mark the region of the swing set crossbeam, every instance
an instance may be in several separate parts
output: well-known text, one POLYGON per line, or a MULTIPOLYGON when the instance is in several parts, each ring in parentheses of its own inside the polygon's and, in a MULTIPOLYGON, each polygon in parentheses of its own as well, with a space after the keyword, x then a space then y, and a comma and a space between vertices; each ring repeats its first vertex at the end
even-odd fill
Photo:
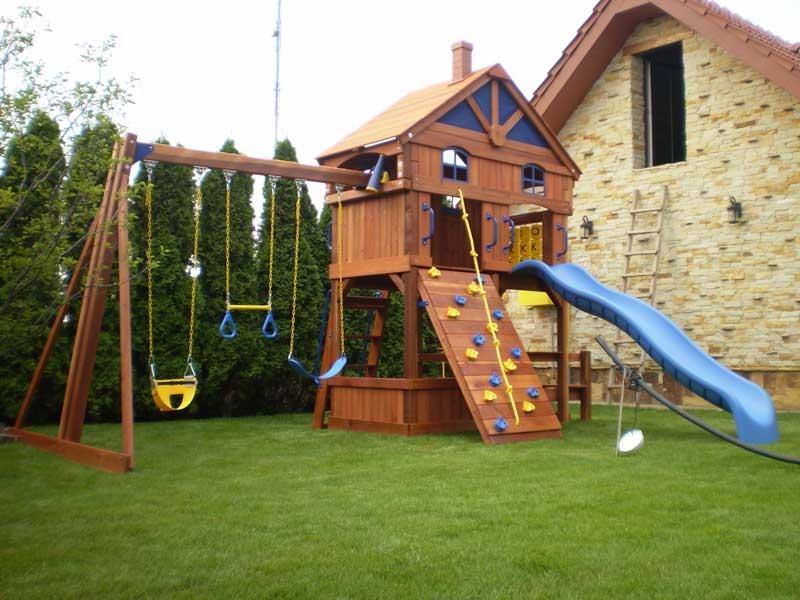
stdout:
POLYGON ((143 159, 172 164, 228 170, 257 175, 285 177, 293 179, 360 187, 365 187, 369 180, 369 174, 350 169, 323 166, 307 165, 283 160, 254 158, 244 155, 227 153, 203 151, 154 143, 137 143, 134 162, 143 159))

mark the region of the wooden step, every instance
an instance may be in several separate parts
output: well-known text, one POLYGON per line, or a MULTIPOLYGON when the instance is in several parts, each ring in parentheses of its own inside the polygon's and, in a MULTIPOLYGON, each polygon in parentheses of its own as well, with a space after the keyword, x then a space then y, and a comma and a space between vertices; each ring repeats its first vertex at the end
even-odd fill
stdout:
POLYGON ((638 214, 652 212, 661 212, 664 208, 662 204, 662 206, 651 208, 639 208, 633 209, 629 212, 632 214, 638 214))
POLYGON ((632 230, 627 232, 627 235, 631 236, 640 235, 645 235, 656 234, 660 232, 660 229, 644 229, 640 230, 632 230))

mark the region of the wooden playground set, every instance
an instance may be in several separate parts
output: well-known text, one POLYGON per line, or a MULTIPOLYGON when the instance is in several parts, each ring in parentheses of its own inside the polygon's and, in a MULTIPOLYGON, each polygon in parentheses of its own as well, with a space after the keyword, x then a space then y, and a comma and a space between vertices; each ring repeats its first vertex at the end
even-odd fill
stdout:
MULTIPOLYGON (((312 426, 407 435, 477 429, 486 444, 560 437, 560 424, 569 418, 571 355, 568 348, 568 305, 540 279, 512 275, 510 256, 519 256, 521 233, 528 253, 553 266, 567 262, 567 220, 572 211, 572 186, 580 173, 555 136, 499 65, 471 71, 471 45, 461 42, 453 46, 453 80, 413 92, 323 153, 316 166, 138 142, 131 133, 115 147, 103 198, 64 296, 69 299, 84 287, 57 437, 25 430, 26 416, 70 305, 63 304, 56 315, 12 432, 29 444, 105 471, 124 472, 134 468, 130 279, 127 221, 128 185, 132 166, 139 161, 168 163, 329 184, 326 200, 333 208, 331 296, 320 374, 304 366, 293 356, 294 330, 290 334, 289 365, 300 375, 312 378, 318 385, 312 426), (80 443, 109 283, 116 263, 120 325, 120 394, 122 441, 120 452, 80 443), (557 353, 528 352, 505 309, 501 295, 508 290, 546 291, 557 309, 557 353), (403 295, 404 357, 402 378, 381 378, 377 373, 389 295, 395 291, 403 295), (347 364, 343 314, 349 310, 371 311, 373 316, 363 365, 347 364), (424 353, 420 334, 425 312, 439 340, 441 352, 424 353), (558 366, 555 385, 545 386, 531 359, 554 359, 558 366), (439 376, 424 376, 426 363, 446 363, 450 371, 439 376)), ((191 319, 186 373, 158 380, 154 360, 149 373, 154 400, 162 410, 180 410, 190 403, 198 383, 192 364, 191 319)), ((224 338, 236 336, 234 314, 245 309, 264 313, 264 344, 279 334, 269 297, 266 304, 232 304, 228 284, 227 309, 219 329, 224 338)), ((589 397, 581 395, 581 418, 590 418, 589 397)), ((198 176, 194 222, 203 208, 198 176)), ((148 194, 148 215, 159 206, 148 194)), ((295 238, 294 265, 297 269, 299 246, 295 238)), ((294 226, 299 232, 299 194, 294 226)), ((151 276, 148 242, 148 281, 151 276)))

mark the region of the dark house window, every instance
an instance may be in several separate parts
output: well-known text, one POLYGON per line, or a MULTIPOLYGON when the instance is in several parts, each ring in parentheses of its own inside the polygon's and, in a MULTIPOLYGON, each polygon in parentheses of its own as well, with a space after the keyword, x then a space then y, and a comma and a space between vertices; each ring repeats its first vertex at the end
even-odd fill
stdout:
POLYGON ((680 43, 660 48, 642 55, 644 79, 644 94, 645 108, 644 112, 645 142, 645 163, 647 167, 684 161, 686 157, 684 74, 682 54, 682 47, 680 43))
POLYGON ((468 181, 468 156, 465 151, 457 148, 448 148, 443 151, 442 156, 442 178, 466 182, 468 181))
POLYGON ((522 171, 522 189, 523 193, 535 195, 545 195, 545 188, 544 171, 539 165, 533 164, 528 164, 523 166, 522 171))

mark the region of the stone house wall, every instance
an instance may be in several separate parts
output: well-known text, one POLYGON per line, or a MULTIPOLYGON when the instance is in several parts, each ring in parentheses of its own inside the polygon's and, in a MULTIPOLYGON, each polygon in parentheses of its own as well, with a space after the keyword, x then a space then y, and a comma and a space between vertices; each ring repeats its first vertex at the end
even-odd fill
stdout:
MULTIPOLYGON (((667 198, 655 305, 715 358, 767 388, 779 408, 800 408, 800 124, 800 105, 792 96, 720 48, 667 16, 640 24, 559 133, 560 140, 584 173, 575 188, 574 214, 570 221, 570 259, 588 270, 603 283, 621 289, 632 196, 637 189, 643 205, 658 204, 666 190, 667 198), (644 169, 642 61, 635 53, 678 41, 683 45, 686 117, 686 161, 644 169), (729 224, 726 208, 732 195, 743 204, 743 222, 729 224), (584 215, 593 220, 596 234, 589 240, 580 240, 580 222, 584 215)), ((572 309, 571 350, 590 348, 598 371, 609 364, 593 339, 598 333, 613 341, 617 333, 607 322, 572 309)), ((550 349, 552 312, 545 308, 528 309, 517 306, 512 296, 510 307, 521 334, 531 348, 550 349)), ((596 372, 594 398, 600 399, 605 378, 596 372)), ((708 404, 683 390, 683 402, 708 404)), ((669 385, 673 398, 679 387, 669 385)), ((647 242, 637 242, 642 250, 647 242)))

